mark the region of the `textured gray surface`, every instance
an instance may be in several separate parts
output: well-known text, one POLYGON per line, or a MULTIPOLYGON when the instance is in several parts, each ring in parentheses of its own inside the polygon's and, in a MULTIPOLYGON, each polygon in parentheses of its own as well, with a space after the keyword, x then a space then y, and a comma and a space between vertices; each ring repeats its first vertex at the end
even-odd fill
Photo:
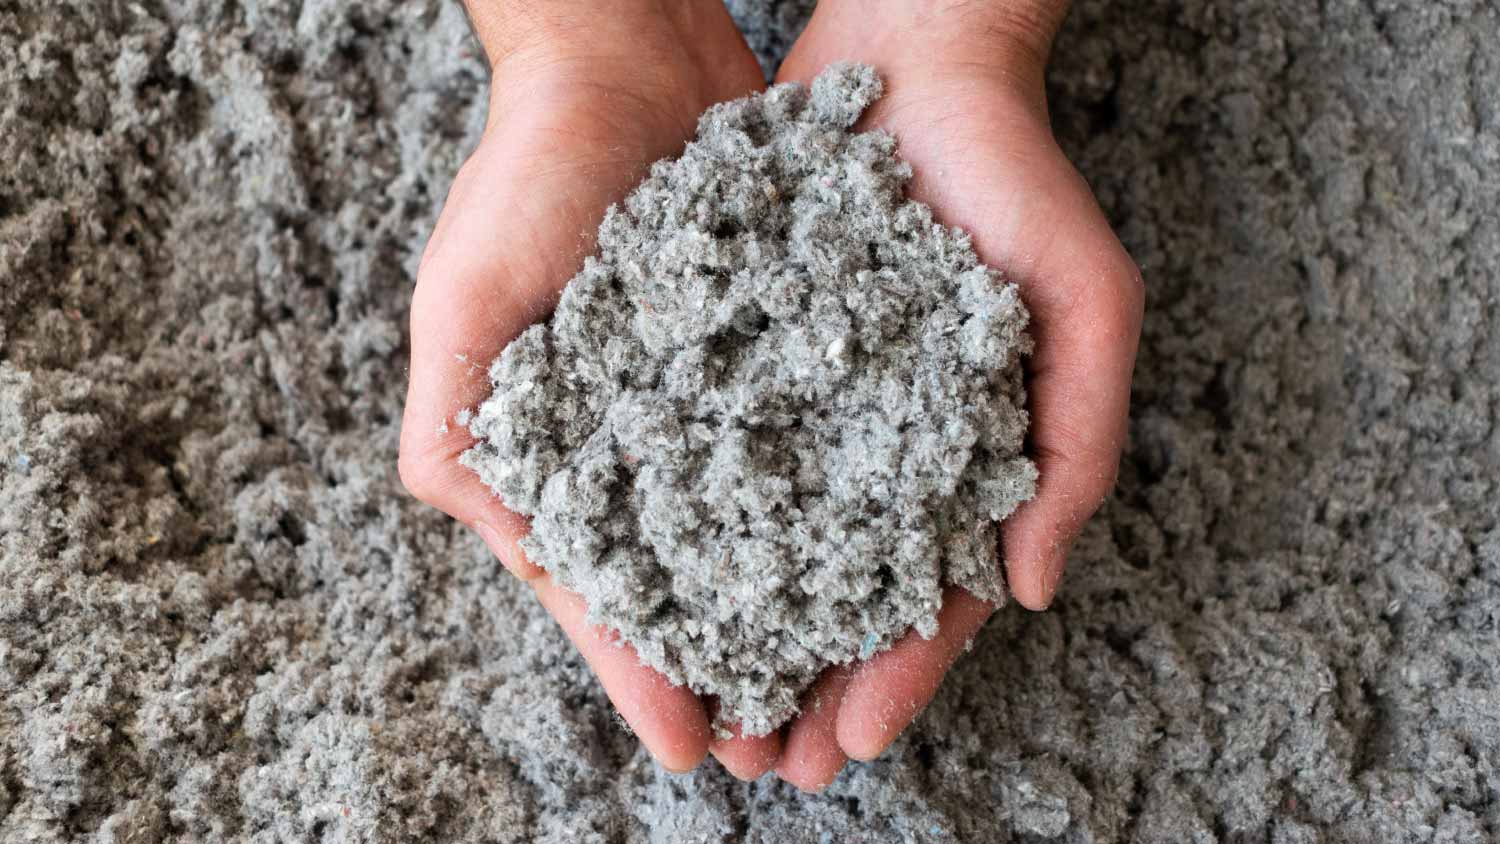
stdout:
POLYGON ((402 495, 394 468, 411 270, 449 179, 479 130, 482 75, 446 2, 248 2, 32 3, 0 9, 0 711, 0 840, 260 837, 317 840, 704 841, 1488 841, 1500 831, 1500 626, 1496 296, 1500 275, 1500 109, 1497 14, 1489 2, 1083 0, 1069 22, 1051 75, 1056 125, 1144 269, 1151 295, 1120 492, 1087 530, 1058 603, 1044 616, 1003 610, 910 733, 879 762, 851 767, 822 797, 801 797, 770 780, 741 786, 713 766, 686 778, 661 775, 621 729, 563 638, 467 533, 402 495))
POLYGON ((817 0, 725 0, 725 4, 745 38, 746 42, 755 53, 768 80, 772 80, 781 61, 797 38, 815 6, 817 0))
POLYGON ((1021 452, 1027 426, 1020 356, 1032 349, 1018 287, 978 261, 967 235, 934 222, 931 209, 902 195, 911 174, 889 133, 847 131, 883 89, 869 66, 841 64, 824 71, 809 87, 791 83, 709 109, 680 158, 659 164, 599 227, 599 251, 565 289, 552 316, 509 344, 488 370, 494 390, 468 423, 478 443, 461 457, 516 512, 531 518, 526 555, 587 602, 590 621, 620 632, 643 660, 675 682, 716 698, 718 729, 764 736, 796 714, 801 695, 826 668, 869 658, 912 630, 933 637, 946 582, 998 603, 1005 599, 1003 569, 996 562, 997 523, 1035 493, 1037 469, 1021 452))

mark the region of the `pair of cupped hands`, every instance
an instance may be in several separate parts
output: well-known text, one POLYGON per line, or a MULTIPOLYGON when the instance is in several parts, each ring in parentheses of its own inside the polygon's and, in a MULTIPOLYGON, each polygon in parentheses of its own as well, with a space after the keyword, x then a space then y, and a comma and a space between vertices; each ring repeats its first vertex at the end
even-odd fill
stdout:
MULTIPOLYGON (((719 0, 468 0, 469 14, 492 66, 489 120, 481 142, 457 175, 420 265, 411 314, 411 369, 400 451, 401 478, 412 493, 476 530, 503 565, 529 585, 590 665, 618 710, 657 761, 670 771, 690 771, 711 752, 731 774, 749 780, 770 771, 806 791, 826 787, 849 760, 878 757, 933 696, 945 673, 995 608, 954 586, 946 592, 934 639, 909 634, 893 648, 859 664, 831 669, 808 693, 798 718, 770 736, 717 738, 710 728, 710 704, 646 666, 609 631, 586 624, 584 603, 525 557, 517 542, 529 529, 457 457, 474 443, 467 430, 448 421, 488 397, 485 365, 525 328, 548 315, 561 289, 579 269, 608 206, 622 199, 655 160, 679 154, 707 106, 764 90, 762 71, 719 0)), ((908 195, 931 206, 941 221, 970 231, 980 257, 1018 283, 1031 313, 1035 352, 1027 362, 1031 454, 1040 469, 1039 494, 1005 522, 997 559, 1019 604, 1040 611, 1052 602, 1070 545, 1114 483, 1125 432, 1129 390, 1144 302, 1140 277, 1088 190, 1050 135, 1043 71, 1066 0, 888 0, 874 13, 864 0, 824 0, 778 73, 778 81, 810 82, 827 64, 845 59, 874 65, 887 91, 856 128, 891 131, 915 173, 908 195)))

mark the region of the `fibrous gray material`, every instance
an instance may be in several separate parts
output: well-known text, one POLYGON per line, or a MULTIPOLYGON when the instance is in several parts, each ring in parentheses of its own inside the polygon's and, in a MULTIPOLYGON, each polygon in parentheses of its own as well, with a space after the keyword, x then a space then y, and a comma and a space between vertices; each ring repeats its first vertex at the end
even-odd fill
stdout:
POLYGON ((450 180, 485 127, 486 75, 453 0, 139 0, 0 3, 0 842, 142 841, 871 844, 1182 842, 1491 842, 1500 828, 1500 611, 1500 179, 1500 8, 1478 0, 1078 0, 1055 48, 1049 86, 1053 127, 1144 272, 1149 298, 1119 489, 1085 530, 1052 610, 1001 609, 951 671, 931 705, 878 761, 851 765, 823 794, 805 795, 771 777, 743 785, 711 761, 688 777, 663 772, 625 729, 566 636, 465 527, 403 493, 396 469, 413 272, 450 180))
POLYGON ((756 56, 768 81, 773 79, 782 60, 805 26, 813 11, 816 0, 725 0, 725 4, 749 47, 756 56))
POLYGON ((532 518, 527 555, 587 601, 592 621, 619 631, 647 664, 719 701, 719 722, 763 735, 796 713, 800 693, 828 666, 870 657, 910 629, 932 636, 945 582, 998 602, 1004 596, 995 525, 1035 492, 1036 468, 1021 452, 1027 424, 1020 361, 1031 345, 1018 289, 976 258, 966 234, 936 223, 927 207, 902 196, 909 173, 888 133, 848 131, 882 88, 871 67, 836 64, 806 88, 792 83, 708 110, 681 158, 664 162, 601 224, 598 253, 569 284, 549 322, 531 327, 505 349, 489 371, 495 390, 469 423, 479 443, 462 457, 515 510, 532 518))

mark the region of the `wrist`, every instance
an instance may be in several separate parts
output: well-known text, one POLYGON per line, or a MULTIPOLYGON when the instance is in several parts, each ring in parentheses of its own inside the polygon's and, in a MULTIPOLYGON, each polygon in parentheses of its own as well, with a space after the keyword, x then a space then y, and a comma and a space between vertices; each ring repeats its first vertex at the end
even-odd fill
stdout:
POLYGON ((751 83, 759 83, 759 72, 720 0, 463 0, 472 24, 491 66, 491 115, 539 104, 549 107, 604 98, 646 108, 691 126, 705 107, 749 92, 750 87, 727 69, 738 60, 751 83), (715 67, 716 73, 705 74, 704 67, 715 67))
POLYGON ((1015 84, 1040 92, 1054 37, 1067 12, 1071 0, 889 0, 881 5, 880 15, 871 15, 867 0, 820 0, 814 21, 822 17, 826 32, 843 31, 852 50, 915 70, 920 66, 938 74, 957 69, 968 75, 987 71, 1015 84))
POLYGON ((521 61, 539 65, 556 60, 638 61, 664 55, 711 20, 705 9, 723 10, 717 0, 522 0, 462 0, 473 29, 493 70, 521 61))

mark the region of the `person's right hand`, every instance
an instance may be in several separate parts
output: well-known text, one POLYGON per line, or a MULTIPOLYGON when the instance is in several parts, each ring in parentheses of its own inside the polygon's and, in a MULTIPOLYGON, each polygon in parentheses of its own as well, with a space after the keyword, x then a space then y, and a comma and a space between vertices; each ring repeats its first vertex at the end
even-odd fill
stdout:
MULTIPOLYGON (((1028 609, 1043 610, 1052 602, 1072 542, 1113 486, 1127 429, 1130 387, 1145 298, 1140 275, 1084 181, 1053 138, 1043 84, 1052 39, 1066 12, 1067 0, 884 0, 876 17, 863 0, 824 0, 781 69, 780 81, 809 81, 833 61, 855 60, 873 65, 884 81, 885 93, 854 128, 879 128, 895 135, 900 156, 915 168, 907 196, 930 205, 941 222, 967 230, 981 259, 1014 279, 1030 312, 1035 351, 1025 362, 1030 426, 1027 446, 1040 471, 1037 495, 1004 521, 996 566, 1004 564, 1011 596, 1028 609)), ((928 641, 913 633, 867 662, 830 670, 811 693, 800 717, 788 727, 778 775, 803 789, 818 790, 832 781, 848 760, 878 757, 932 698, 944 676, 993 612, 994 606, 955 586, 945 591, 937 635, 928 641)))
POLYGON ((411 493, 474 529, 511 572, 527 582, 587 660, 619 712, 658 761, 671 771, 691 770, 709 749, 736 776, 753 779, 768 770, 780 753, 780 736, 712 742, 705 705, 686 688, 673 686, 606 631, 586 624, 584 603, 525 558, 517 543, 529 527, 457 459, 474 441, 454 419, 457 411, 475 406, 490 394, 487 366, 525 327, 551 313, 559 293, 594 249, 594 236, 608 206, 624 197, 656 160, 678 154, 707 106, 764 89, 761 71, 719 0, 554 0, 538 5, 512 0, 469 0, 470 15, 491 62, 490 117, 482 141, 456 177, 421 262, 412 304, 410 380, 400 447, 400 476, 411 493))

